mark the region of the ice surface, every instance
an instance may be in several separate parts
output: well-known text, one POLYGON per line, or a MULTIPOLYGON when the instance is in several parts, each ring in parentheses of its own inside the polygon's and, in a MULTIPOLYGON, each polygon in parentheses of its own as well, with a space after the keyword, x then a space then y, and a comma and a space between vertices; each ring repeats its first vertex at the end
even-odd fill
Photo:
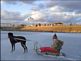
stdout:
POLYGON ((81 33, 56 33, 59 39, 63 40, 64 42, 64 43, 63 47, 61 51, 62 51, 67 55, 66 58, 56 57, 50 57, 38 55, 36 53, 34 50, 34 43, 37 41, 41 47, 45 46, 48 47, 46 46, 51 46, 52 42, 52 37, 54 33, 46 32, 26 32, 12 31, 1 31, 1 60, 66 60, 70 59, 81 60, 81 33), (27 41, 28 51, 29 52, 24 54, 23 52, 23 49, 20 44, 21 43, 17 43, 16 45, 16 49, 12 54, 11 51, 11 45, 7 35, 8 33, 9 32, 13 32, 14 35, 22 36, 27 37, 25 38, 32 41, 27 41))

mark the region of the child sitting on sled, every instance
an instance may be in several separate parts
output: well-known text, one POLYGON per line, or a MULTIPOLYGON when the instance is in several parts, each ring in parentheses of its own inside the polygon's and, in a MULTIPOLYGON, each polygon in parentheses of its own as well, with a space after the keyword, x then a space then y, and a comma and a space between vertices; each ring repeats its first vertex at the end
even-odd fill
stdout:
MULTIPOLYGON (((60 55, 60 51, 63 45, 63 41, 59 40, 58 39, 56 34, 54 34, 53 39, 53 43, 51 47, 43 47, 37 48, 37 45, 36 48, 36 52, 40 54, 40 53, 48 55, 52 55, 59 56, 60 55)), ((36 42, 35 46, 37 44, 36 42)))
POLYGON ((51 47, 55 50, 58 51, 57 55, 61 54, 60 53, 60 49, 61 50, 64 42, 58 39, 57 35, 55 34, 54 33, 53 39, 53 43, 51 47))

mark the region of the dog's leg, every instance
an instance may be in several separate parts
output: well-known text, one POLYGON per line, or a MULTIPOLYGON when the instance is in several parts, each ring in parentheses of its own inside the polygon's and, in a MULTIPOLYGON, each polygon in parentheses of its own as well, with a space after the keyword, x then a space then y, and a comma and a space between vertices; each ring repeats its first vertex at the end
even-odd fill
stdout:
POLYGON ((26 51, 28 52, 28 49, 26 45, 26 41, 24 44, 25 50, 26 51))
POLYGON ((26 45, 22 45, 24 46, 24 53, 29 51, 28 50, 28 49, 26 45))
POLYGON ((28 50, 28 49, 26 45, 26 41, 25 41, 21 43, 23 44, 22 45, 24 49, 24 53, 29 51, 28 50))
POLYGON ((13 51, 15 51, 15 42, 13 46, 13 51))
POLYGON ((24 42, 21 42, 21 45, 24 49, 24 54, 25 52, 25 47, 23 43, 24 42))
POLYGON ((25 49, 25 52, 28 52, 28 49, 26 45, 24 45, 25 49))
POLYGON ((14 48, 13 50, 14 44, 12 44, 12 48, 11 52, 13 52, 14 48))
POLYGON ((15 51, 15 44, 16 43, 12 44, 12 48, 11 52, 15 51))

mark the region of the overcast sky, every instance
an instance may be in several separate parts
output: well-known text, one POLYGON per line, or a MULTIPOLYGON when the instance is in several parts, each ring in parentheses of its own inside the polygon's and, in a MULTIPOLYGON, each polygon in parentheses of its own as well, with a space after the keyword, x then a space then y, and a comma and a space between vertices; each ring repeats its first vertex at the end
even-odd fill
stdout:
POLYGON ((72 23, 81 24, 81 0, 66 0, 68 1, 64 0, 1 0, 0 4, 1 2, 1 23, 42 23, 57 22, 72 23))

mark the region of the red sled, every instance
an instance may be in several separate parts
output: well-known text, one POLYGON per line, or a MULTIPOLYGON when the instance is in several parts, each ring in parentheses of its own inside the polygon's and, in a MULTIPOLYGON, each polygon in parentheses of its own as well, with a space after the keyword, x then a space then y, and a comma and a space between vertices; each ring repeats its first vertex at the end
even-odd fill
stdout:
POLYGON ((41 53, 47 52, 59 54, 59 51, 56 50, 50 47, 43 47, 39 48, 41 53))
POLYGON ((64 56, 66 55, 62 52, 58 51, 53 48, 49 47, 38 47, 37 43, 35 43, 34 46, 34 50, 35 50, 37 54, 42 55, 46 55, 59 56, 64 56))
POLYGON ((38 49, 37 52, 37 53, 41 54, 54 55, 59 55, 60 53, 60 52, 50 47, 42 47, 38 49))

